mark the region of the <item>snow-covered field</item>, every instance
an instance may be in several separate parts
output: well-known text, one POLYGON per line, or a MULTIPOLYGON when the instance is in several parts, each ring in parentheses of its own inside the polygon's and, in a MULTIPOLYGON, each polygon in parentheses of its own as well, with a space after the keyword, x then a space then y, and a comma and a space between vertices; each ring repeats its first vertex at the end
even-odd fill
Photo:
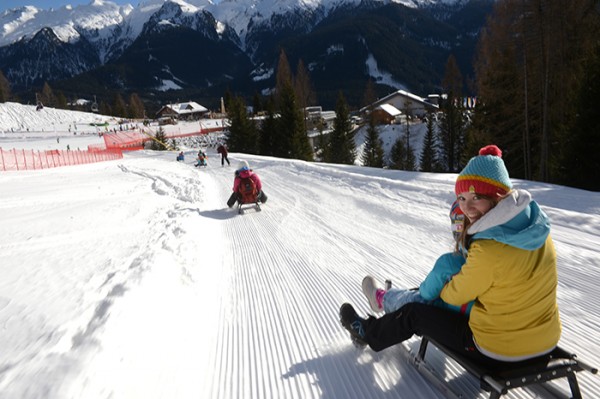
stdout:
MULTIPOLYGON (((448 210, 453 198, 454 175, 393 171, 288 160, 232 153, 232 167, 221 167, 214 149, 208 149, 209 167, 200 170, 193 167, 192 148, 185 162, 174 162, 174 152, 129 152, 122 160, 36 171, 0 172, 0 399, 127 398, 328 398, 444 398, 401 358, 399 346, 377 353, 355 349, 338 320, 339 305, 349 300, 363 315, 369 309, 359 287, 365 274, 392 279, 396 287, 418 286, 439 255, 451 249, 448 210), (243 159, 262 177, 269 200, 261 212, 248 211, 242 215, 224 205, 231 191, 234 167, 243 159)), ((529 190, 550 216, 559 260, 559 303, 563 325, 562 345, 593 366, 600 366, 600 293, 600 194, 537 182, 516 181, 516 187, 529 190)), ((437 367, 468 398, 487 397, 476 388, 478 383, 438 353, 432 353, 437 367)), ((578 377, 585 398, 600 398, 600 377, 581 372, 578 377)), ((25 137, 24 142, 42 147, 55 138, 52 132, 47 139, 25 137)), ((526 391, 515 391, 510 398, 537 397, 526 391)))

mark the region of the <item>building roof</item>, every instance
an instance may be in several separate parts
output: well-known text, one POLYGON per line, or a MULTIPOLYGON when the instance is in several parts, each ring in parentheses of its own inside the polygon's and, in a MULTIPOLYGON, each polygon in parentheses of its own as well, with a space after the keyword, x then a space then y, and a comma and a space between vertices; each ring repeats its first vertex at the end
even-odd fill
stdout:
POLYGON ((170 109, 179 115, 184 115, 196 113, 201 113, 206 112, 209 110, 198 103, 191 101, 190 102, 171 104, 165 105, 161 110, 165 108, 169 108, 170 109))
POLYGON ((395 117, 401 114, 401 111, 399 110, 395 107, 390 104, 381 104, 375 109, 381 109, 388 114, 393 117, 395 117))
POLYGON ((380 99, 379 99, 369 106, 364 107, 360 109, 360 112, 364 112, 370 107, 376 107, 380 105, 385 104, 389 102, 395 97, 400 96, 408 98, 414 103, 422 104, 425 107, 438 108, 438 106, 430 102, 426 101, 427 99, 418 96, 412 93, 402 90, 398 90, 394 92, 380 99))

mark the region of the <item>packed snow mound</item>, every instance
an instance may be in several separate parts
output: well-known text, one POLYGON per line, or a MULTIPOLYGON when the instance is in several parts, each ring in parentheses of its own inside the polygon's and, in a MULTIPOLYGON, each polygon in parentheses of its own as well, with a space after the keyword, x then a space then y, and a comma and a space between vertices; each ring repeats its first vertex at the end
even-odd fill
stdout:
POLYGON ((75 130, 75 126, 83 124, 88 125, 109 122, 115 122, 115 118, 110 116, 101 115, 85 112, 58 109, 47 107, 37 110, 35 105, 25 105, 18 103, 6 102, 8 103, 0 103, 0 133, 7 133, 30 132, 64 132, 75 130))

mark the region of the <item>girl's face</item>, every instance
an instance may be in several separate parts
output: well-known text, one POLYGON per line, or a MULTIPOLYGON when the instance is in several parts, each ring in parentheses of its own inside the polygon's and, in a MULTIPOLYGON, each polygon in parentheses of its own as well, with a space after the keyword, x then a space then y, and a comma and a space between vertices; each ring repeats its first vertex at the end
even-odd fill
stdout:
POLYGON ((476 221, 488 212, 492 207, 492 201, 477 194, 468 192, 464 192, 459 194, 457 198, 460 207, 464 214, 468 217, 470 222, 472 223, 476 221))

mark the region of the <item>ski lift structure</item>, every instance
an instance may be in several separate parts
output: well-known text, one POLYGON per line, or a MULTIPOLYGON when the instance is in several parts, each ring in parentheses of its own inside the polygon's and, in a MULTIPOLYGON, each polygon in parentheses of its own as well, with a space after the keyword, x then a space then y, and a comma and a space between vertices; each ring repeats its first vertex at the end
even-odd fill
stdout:
POLYGON ((96 97, 94 94, 94 101, 91 106, 91 111, 95 113, 96 113, 100 110, 99 109, 96 99, 96 97))
POLYGON ((44 108, 43 104, 41 100, 40 101, 37 92, 36 95, 36 111, 39 111, 43 109, 44 108))

